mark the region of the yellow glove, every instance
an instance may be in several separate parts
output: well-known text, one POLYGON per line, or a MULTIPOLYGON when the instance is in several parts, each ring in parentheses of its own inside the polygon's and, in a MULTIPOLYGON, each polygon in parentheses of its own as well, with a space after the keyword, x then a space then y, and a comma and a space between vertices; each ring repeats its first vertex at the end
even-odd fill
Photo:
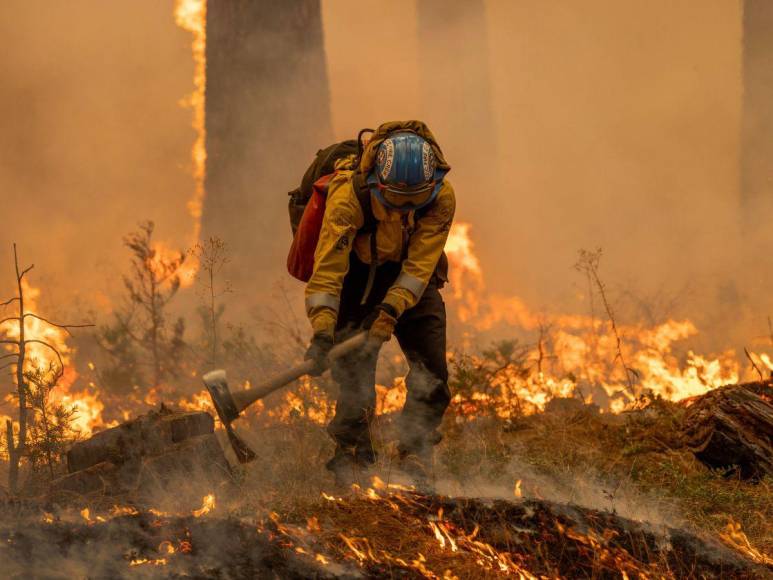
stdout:
POLYGON ((395 328, 397 321, 396 311, 390 304, 382 303, 374 309, 374 311, 364 320, 362 327, 368 330, 368 338, 382 343, 390 340, 395 328))

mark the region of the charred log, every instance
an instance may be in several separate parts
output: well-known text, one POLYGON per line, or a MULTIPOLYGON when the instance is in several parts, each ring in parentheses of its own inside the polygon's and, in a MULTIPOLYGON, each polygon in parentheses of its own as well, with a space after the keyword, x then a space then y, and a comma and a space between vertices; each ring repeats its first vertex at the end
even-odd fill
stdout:
POLYGON ((207 412, 178 413, 162 407, 160 411, 152 412, 97 434, 85 441, 75 444, 67 455, 69 473, 53 482, 51 488, 51 495, 53 499, 81 498, 85 496, 118 497, 142 504, 162 505, 166 499, 184 505, 195 505, 206 494, 226 486, 231 480, 230 467, 214 431, 214 421, 207 412))
POLYGON ((743 479, 754 479, 773 474, 773 382, 761 382, 727 386, 711 391, 693 401, 687 411, 684 423, 684 432, 689 448, 701 462, 712 468, 727 469, 736 468, 743 479))

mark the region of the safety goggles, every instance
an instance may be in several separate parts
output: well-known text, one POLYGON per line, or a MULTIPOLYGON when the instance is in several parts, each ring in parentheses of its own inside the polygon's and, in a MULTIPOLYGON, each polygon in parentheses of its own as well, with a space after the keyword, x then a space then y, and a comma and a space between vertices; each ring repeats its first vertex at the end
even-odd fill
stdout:
POLYGON ((417 210, 431 203, 437 195, 442 184, 445 171, 436 171, 435 179, 427 183, 414 186, 399 186, 382 184, 373 171, 366 179, 371 192, 383 205, 391 209, 407 212, 417 210))

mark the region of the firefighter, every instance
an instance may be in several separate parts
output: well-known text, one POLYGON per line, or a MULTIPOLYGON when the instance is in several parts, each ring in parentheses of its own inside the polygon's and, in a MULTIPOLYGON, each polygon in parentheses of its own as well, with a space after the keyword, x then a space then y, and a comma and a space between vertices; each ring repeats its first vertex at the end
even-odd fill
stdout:
POLYGON ((446 309, 439 291, 446 279, 447 262, 443 251, 455 212, 455 192, 445 176, 450 168, 429 129, 418 121, 386 123, 376 130, 351 170, 339 170, 330 182, 320 236, 314 256, 314 269, 306 287, 306 308, 314 333, 305 358, 317 361, 320 373, 332 345, 365 328, 368 332, 368 347, 334 362, 331 371, 340 388, 335 415, 327 429, 337 446, 333 457, 326 466, 344 486, 356 471, 373 463, 376 457, 368 428, 375 409, 375 372, 379 348, 394 334, 408 362, 407 399, 398 421, 399 455, 404 470, 418 480, 425 480, 432 461, 432 449, 441 439, 438 428, 450 400, 446 354, 446 309))

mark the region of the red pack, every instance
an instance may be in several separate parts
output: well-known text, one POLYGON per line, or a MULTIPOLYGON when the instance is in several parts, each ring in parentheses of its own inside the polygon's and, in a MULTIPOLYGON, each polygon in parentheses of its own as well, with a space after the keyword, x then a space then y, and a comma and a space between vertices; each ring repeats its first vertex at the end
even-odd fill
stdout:
POLYGON ((295 278, 303 282, 308 282, 311 277, 314 266, 314 257, 321 230, 326 204, 329 183, 336 173, 332 173, 323 176, 313 183, 312 194, 304 210, 293 239, 287 259, 287 270, 295 278))

